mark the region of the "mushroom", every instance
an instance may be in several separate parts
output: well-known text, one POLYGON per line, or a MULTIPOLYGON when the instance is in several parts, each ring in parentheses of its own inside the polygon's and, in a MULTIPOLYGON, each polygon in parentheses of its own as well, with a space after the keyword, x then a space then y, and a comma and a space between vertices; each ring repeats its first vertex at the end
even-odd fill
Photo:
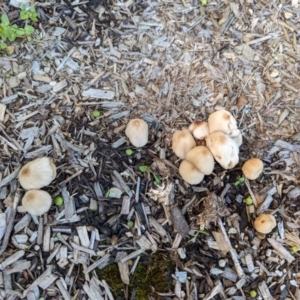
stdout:
POLYGON ((146 145, 148 141, 148 126, 146 122, 144 120, 140 119, 133 119, 128 122, 128 123, 125 130, 125 133, 132 145, 136 147, 142 147, 146 145))
POLYGON ((45 192, 47 191, 33 189, 26 192, 22 199, 22 204, 25 210, 32 215, 37 216, 39 216, 47 212, 50 208, 52 203, 52 199, 49 193, 45 192))
POLYGON ((195 138, 200 140, 204 139, 208 134, 209 136, 209 130, 208 123, 206 122, 198 121, 194 121, 189 127, 189 129, 194 137, 195 138))
POLYGON ((236 143, 227 135, 222 132, 216 132, 207 136, 205 140, 206 140, 206 145, 209 149, 218 163, 225 169, 232 169, 239 161, 239 149, 236 143))
POLYGON ((238 135, 233 137, 231 135, 231 137, 235 142, 238 146, 239 148, 242 144, 243 140, 242 133, 241 134, 240 129, 239 131, 238 129, 239 133, 238 135))
POLYGON ((276 226, 276 220, 274 216, 270 214, 261 214, 256 218, 254 222, 254 229, 260 233, 267 234, 271 232, 276 226))
POLYGON ((237 122, 230 112, 229 112, 225 110, 218 110, 220 111, 216 111, 209 116, 208 120, 209 132, 211 133, 218 132, 222 132, 232 137, 239 135, 240 132, 237 127, 237 122))
POLYGON ((55 164, 51 160, 51 159, 47 157, 42 157, 44 158, 39 158, 25 164, 21 169, 19 173, 19 181, 22 187, 27 190, 32 189, 39 189, 50 184, 54 180, 56 176, 56 168, 55 164))
POLYGON ((172 139, 172 148, 174 152, 179 158, 184 159, 186 155, 186 153, 194 147, 196 146, 196 143, 192 135, 188 129, 182 129, 184 130, 179 130, 174 132, 172 139))
POLYGON ((180 165, 179 168, 179 173, 183 179, 183 180, 192 185, 197 184, 198 184, 203 180, 204 176, 204 174, 199 171, 193 164, 185 160, 183 160, 180 165))
POLYGON ((242 169, 242 171, 245 177, 246 177, 250 180, 254 180, 258 178, 262 172, 264 167, 263 163, 260 159, 256 158, 251 158, 243 164, 242 169))
POLYGON ((214 158, 211 152, 207 147, 203 146, 199 146, 192 148, 186 155, 186 160, 191 163, 202 173, 206 175, 210 175, 213 171, 214 167, 214 158))

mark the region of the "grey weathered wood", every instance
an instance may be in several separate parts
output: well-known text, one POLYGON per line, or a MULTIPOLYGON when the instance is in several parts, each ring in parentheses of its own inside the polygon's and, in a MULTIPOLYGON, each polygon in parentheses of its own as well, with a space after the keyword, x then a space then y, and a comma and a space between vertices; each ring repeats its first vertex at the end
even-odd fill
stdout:
POLYGON ((97 89, 90 88, 90 89, 85 90, 82 92, 82 96, 87 97, 95 98, 100 99, 105 99, 112 100, 116 94, 112 91, 97 89))

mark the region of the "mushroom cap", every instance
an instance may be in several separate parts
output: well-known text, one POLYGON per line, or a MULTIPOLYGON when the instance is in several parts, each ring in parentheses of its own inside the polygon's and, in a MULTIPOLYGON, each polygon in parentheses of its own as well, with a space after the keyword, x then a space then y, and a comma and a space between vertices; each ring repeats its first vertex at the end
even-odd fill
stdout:
POLYGON ((133 146, 138 147, 142 147, 146 145, 148 141, 148 125, 144 120, 140 119, 133 119, 128 122, 128 123, 125 130, 125 134, 129 139, 129 140, 133 146))
POLYGON ((242 132, 241 134, 240 129, 239 131, 238 129, 239 133, 238 135, 233 137, 231 135, 231 137, 235 142, 238 146, 239 148, 242 144, 243 140, 242 132))
POLYGON ((50 210, 51 205, 52 203, 52 199, 50 195, 50 194, 45 191, 41 190, 37 190, 33 189, 26 192, 22 199, 22 204, 25 210, 32 215, 37 216, 39 216, 50 210))
POLYGON ((204 139, 208 134, 209 136, 209 130, 208 123, 206 122, 198 121, 194 121, 189 127, 189 129, 194 137, 195 138, 200 140, 204 139))
POLYGON ((237 127, 237 122, 230 112, 229 112, 225 110, 218 110, 220 111, 216 111, 209 116, 208 120, 209 132, 211 133, 218 132, 222 132, 230 136, 231 137, 237 136, 240 132, 237 127))
POLYGON ((56 168, 55 164, 51 160, 51 159, 47 157, 42 157, 44 158, 39 158, 29 162, 22 167, 19 173, 19 181, 22 187, 27 190, 34 189, 39 189, 50 184, 54 180, 56 176, 56 168))
POLYGON ((193 184, 198 184, 203 180, 204 176, 204 174, 199 171, 193 164, 185 160, 183 160, 180 165, 179 168, 179 173, 183 179, 185 181, 190 184, 195 185, 193 184))
POLYGON ((184 130, 179 130, 174 132, 172 139, 172 148, 174 152, 179 158, 184 159, 186 155, 186 153, 194 147, 196 146, 196 143, 192 135, 188 129, 182 129, 184 130))
POLYGON ((231 169, 236 166, 239 161, 239 149, 236 143, 227 135, 222 132, 214 132, 206 137, 206 145, 209 149, 218 163, 225 169, 231 169))
POLYGON ((210 175, 213 171, 215 162, 214 163, 214 158, 211 152, 207 147, 203 146, 197 146, 193 148, 188 152, 187 152, 185 160, 186 160, 191 163, 202 173, 206 175, 210 175))
POLYGON ((260 214, 255 220, 253 225, 254 225, 255 230, 259 232, 260 233, 267 234, 271 232, 276 226, 276 220, 274 216, 270 214, 260 214))
POLYGON ((254 180, 258 178, 262 172, 264 167, 263 163, 260 159, 256 158, 251 158, 243 164, 242 169, 242 171, 245 177, 246 177, 250 180, 254 180))

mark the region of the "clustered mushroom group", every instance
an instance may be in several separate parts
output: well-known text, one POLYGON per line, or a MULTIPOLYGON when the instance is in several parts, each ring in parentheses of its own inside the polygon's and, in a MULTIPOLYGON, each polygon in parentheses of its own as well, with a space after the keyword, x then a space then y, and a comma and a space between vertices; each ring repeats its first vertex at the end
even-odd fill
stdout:
POLYGON ((52 199, 49 193, 40 189, 48 185, 56 178, 56 167, 49 157, 42 157, 29 162, 22 167, 19 173, 19 181, 21 186, 26 190, 27 190, 22 199, 22 205, 25 210, 32 215, 39 216, 47 212, 50 208, 52 203, 52 199))
MULTIPOLYGON (((176 130, 173 135, 172 140, 172 151, 182 160, 179 167, 179 173, 185 182, 193 185, 198 184, 203 180, 205 175, 209 175, 213 172, 216 160, 224 169, 232 169, 239 163, 239 148, 242 144, 243 140, 241 131, 237 128, 237 122, 230 112, 223 110, 212 112, 207 121, 196 121, 191 124, 188 129, 176 130)), ((126 127, 125 133, 132 145, 139 148, 145 146, 148 141, 148 125, 143 119, 131 119, 126 127)), ((263 171, 263 162, 257 158, 251 158, 244 163, 242 167, 243 175, 250 180, 254 180, 258 178, 263 171)), ((276 220, 274 216, 270 214, 261 214, 254 220, 254 227, 260 234, 266 234, 272 231, 276 225, 276 220)))

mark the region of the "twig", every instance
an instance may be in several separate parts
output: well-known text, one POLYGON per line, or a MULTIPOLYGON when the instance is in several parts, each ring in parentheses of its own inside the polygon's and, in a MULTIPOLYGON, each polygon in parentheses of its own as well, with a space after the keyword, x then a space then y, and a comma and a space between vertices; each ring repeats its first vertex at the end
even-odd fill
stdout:
POLYGON ((4 253, 8 245, 8 244, 13 227, 16 213, 17 211, 17 207, 21 197, 21 190, 19 189, 16 190, 14 200, 13 202, 13 206, 11 210, 10 215, 8 219, 9 220, 4 237, 2 245, 0 251, 0 256, 4 253))
POLYGON ((235 250, 232 246, 222 222, 222 221, 219 217, 218 219, 218 225, 221 230, 221 231, 224 236, 224 238, 228 245, 230 249, 230 253, 236 270, 237 274, 239 278, 246 278, 246 276, 239 262, 238 257, 238 256, 235 250))

